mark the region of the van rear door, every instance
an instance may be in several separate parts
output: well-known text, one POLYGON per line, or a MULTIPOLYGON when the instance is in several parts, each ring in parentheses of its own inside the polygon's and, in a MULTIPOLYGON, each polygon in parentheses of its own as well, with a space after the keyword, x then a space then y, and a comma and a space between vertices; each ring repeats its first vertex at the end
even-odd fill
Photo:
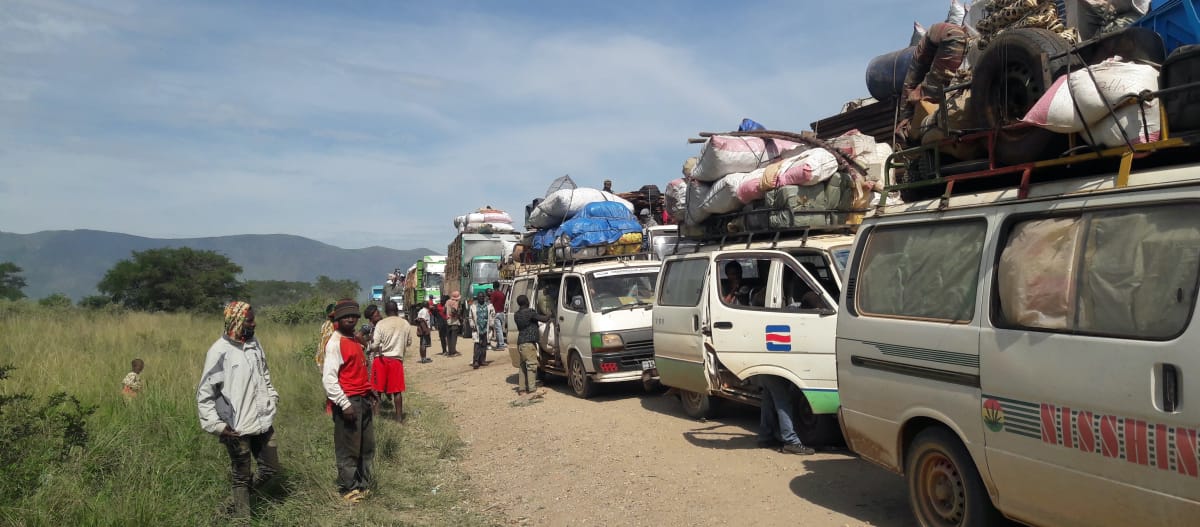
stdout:
POLYGON ((1197 428, 1200 423, 1200 390, 1183 391, 1189 379, 1194 386, 1200 378, 1200 329, 1193 322, 1200 259, 1200 205, 1194 202, 1115 208, 1129 203, 1128 195, 1087 200, 1095 209, 1077 209, 1047 217, 1043 207, 1026 206, 1015 211, 1032 213, 1007 220, 994 273, 990 325, 981 332, 982 407, 988 465, 999 494, 999 505, 1016 517, 1063 525, 1178 525, 1195 523, 1200 507, 1197 428))
POLYGON ((710 264, 709 256, 705 254, 683 258, 669 259, 663 266, 656 289, 657 300, 653 310, 653 334, 656 365, 662 384, 699 394, 708 394, 712 388, 705 373, 704 354, 706 323, 706 287, 710 264))

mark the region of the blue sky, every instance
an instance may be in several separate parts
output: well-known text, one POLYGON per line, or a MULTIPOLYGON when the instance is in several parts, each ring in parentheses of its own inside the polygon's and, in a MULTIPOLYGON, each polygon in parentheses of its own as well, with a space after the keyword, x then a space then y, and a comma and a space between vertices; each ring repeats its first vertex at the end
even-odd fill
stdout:
POLYGON ((814 120, 836 113, 847 100, 867 96, 863 77, 870 58, 907 45, 913 20, 928 25, 944 17, 949 0, 867 0, 751 2, 570 2, 402 2, 398 1, 182 2, 127 0, 6 0, 0 14, 0 230, 15 232, 85 228, 169 238, 256 233, 293 233, 351 249, 373 245, 442 250, 454 236, 452 217, 487 204, 510 211, 519 225, 524 206, 563 173, 590 187, 610 178, 619 192, 678 178, 680 163, 699 149, 685 141, 699 132, 729 130, 747 116, 776 129, 803 131, 814 120))

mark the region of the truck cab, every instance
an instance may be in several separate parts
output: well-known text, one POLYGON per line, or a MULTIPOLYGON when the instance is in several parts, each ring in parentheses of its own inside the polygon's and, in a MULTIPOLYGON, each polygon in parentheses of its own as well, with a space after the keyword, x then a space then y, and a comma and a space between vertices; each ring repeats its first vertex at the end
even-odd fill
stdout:
POLYGON ((514 278, 506 307, 508 340, 511 345, 517 342, 517 328, 513 317, 517 309, 517 296, 525 295, 530 301, 530 306, 553 320, 541 327, 539 372, 566 377, 574 394, 584 399, 594 395, 598 383, 637 382, 656 379, 652 322, 656 284, 661 262, 648 260, 610 259, 601 261, 555 266, 532 266, 514 278))
POLYGON ((500 274, 499 270, 501 262, 501 256, 489 255, 484 256, 476 256, 470 261, 468 278, 470 296, 472 297, 481 292, 485 292, 493 287, 493 284, 500 279, 500 274))
POLYGON ((768 242, 709 243, 698 246, 695 253, 674 255, 665 259, 657 288, 658 298, 654 311, 653 332, 656 365, 662 383, 678 390, 686 414, 698 418, 707 416, 716 397, 758 406, 760 389, 751 380, 757 376, 775 376, 787 380, 796 392, 795 430, 805 444, 836 444, 840 436, 836 416, 839 403, 834 353, 837 304, 843 285, 842 277, 854 236, 839 233, 768 242))

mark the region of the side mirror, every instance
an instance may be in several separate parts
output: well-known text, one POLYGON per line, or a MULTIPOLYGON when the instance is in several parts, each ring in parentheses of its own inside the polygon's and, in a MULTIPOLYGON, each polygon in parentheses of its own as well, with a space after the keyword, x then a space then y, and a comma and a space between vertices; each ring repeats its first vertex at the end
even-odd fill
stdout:
POLYGON ((573 296, 571 303, 572 308, 578 311, 584 310, 584 300, 582 296, 573 296))
POLYGON ((821 308, 816 310, 817 314, 822 317, 836 315, 837 311, 835 308, 831 308, 825 307, 827 308, 821 308))

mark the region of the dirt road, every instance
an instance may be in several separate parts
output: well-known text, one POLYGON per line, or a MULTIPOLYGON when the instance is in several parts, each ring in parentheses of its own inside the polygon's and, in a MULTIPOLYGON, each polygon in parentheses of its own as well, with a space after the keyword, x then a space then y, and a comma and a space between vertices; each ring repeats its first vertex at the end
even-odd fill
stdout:
POLYGON ((470 367, 470 342, 465 339, 458 345, 464 356, 449 359, 435 354, 430 364, 405 361, 411 387, 441 399, 452 411, 468 446, 462 466, 478 489, 482 506, 514 525, 590 526, 595 525, 779 525, 838 526, 851 525, 912 526, 901 478, 843 452, 823 452, 811 457, 788 455, 756 447, 757 409, 730 403, 716 418, 701 422, 684 416, 677 398, 659 393, 645 394, 637 384, 602 385, 599 395, 586 401, 575 397, 564 382, 552 382, 542 403, 514 408, 516 373, 505 352, 489 351, 490 365, 473 371, 470 367))

